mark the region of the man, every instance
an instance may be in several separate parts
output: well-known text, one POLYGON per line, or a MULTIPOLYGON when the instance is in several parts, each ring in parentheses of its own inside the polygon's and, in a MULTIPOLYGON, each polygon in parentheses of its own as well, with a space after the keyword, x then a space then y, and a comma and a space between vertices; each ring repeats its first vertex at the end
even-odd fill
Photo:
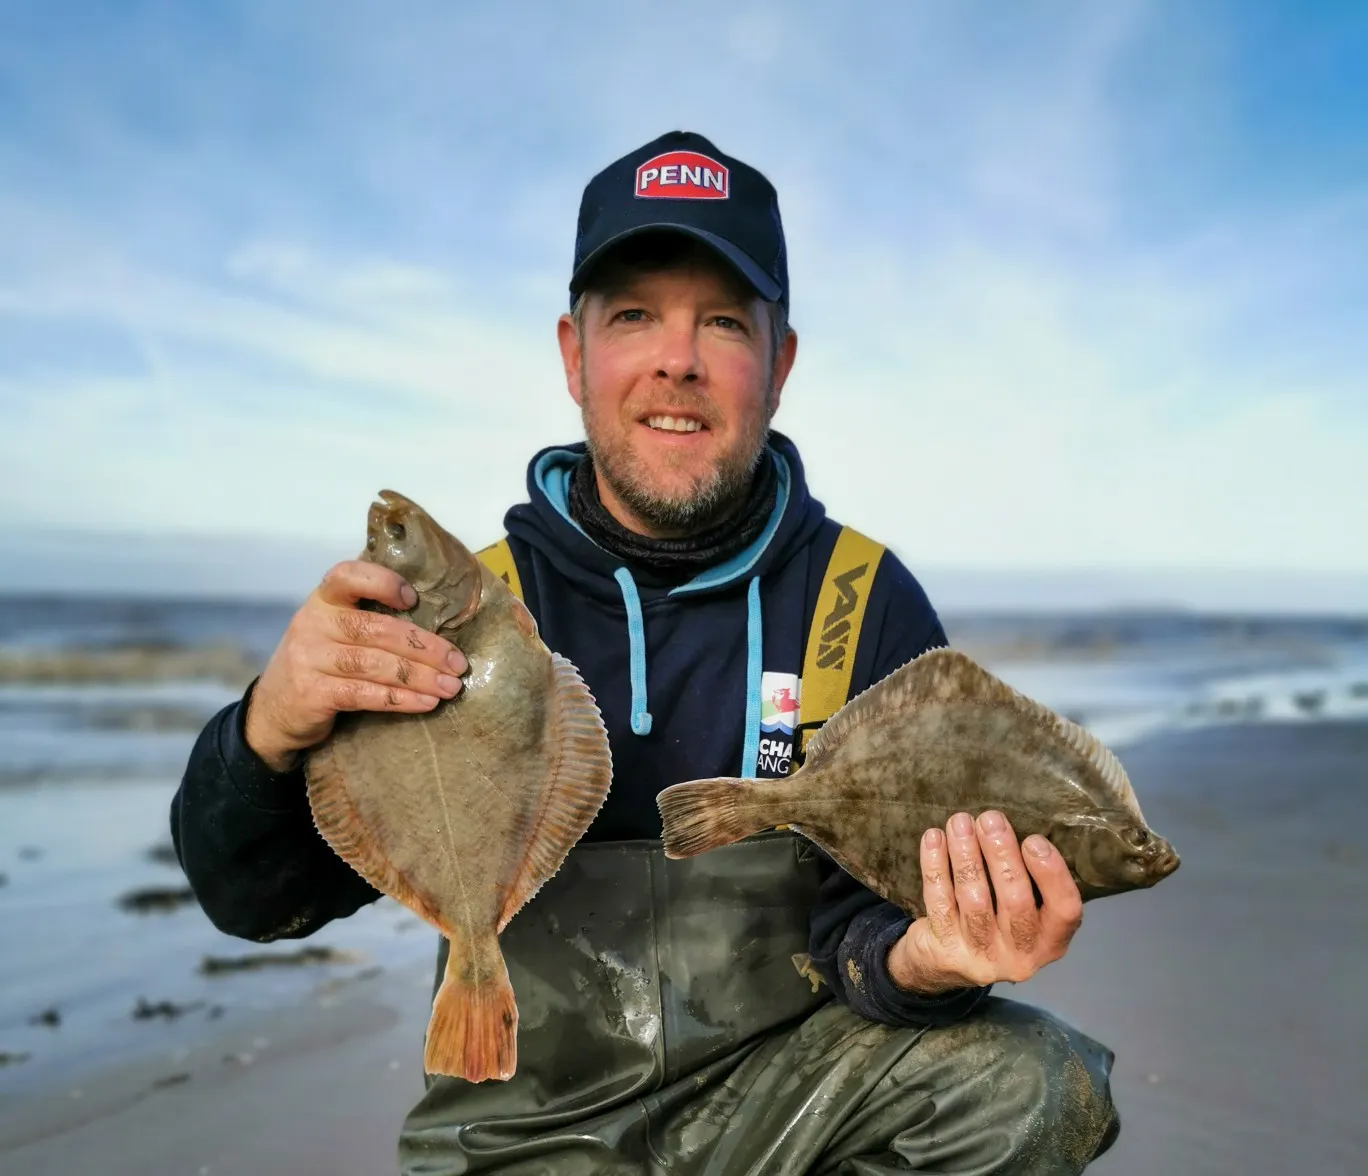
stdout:
MULTIPOLYGON (((580 209, 569 313, 557 325, 568 388, 582 412, 587 442, 541 451, 528 468, 528 502, 507 512, 506 571, 550 646, 575 662, 600 704, 610 736, 615 774, 608 799, 584 839, 500 938, 520 1009, 518 1073, 509 1081, 474 1084, 434 1075, 401 1132, 400 1167, 407 1174, 796 1173, 807 1172, 1078 1173, 1116 1137, 1108 1050, 1042 1012, 988 994, 995 981, 1020 981, 1063 954, 1082 916, 1079 895, 1059 854, 1039 837, 1020 845, 1000 813, 960 814, 917 846, 929 915, 914 921, 855 881, 800 837, 781 829, 683 862, 664 859, 655 797, 666 785, 703 776, 787 774, 795 709, 803 722, 819 664, 847 675, 837 705, 946 637, 918 582, 897 559, 829 518, 808 491, 796 446, 769 426, 795 358, 783 232, 774 189, 762 175, 695 134, 671 133, 619 159, 588 183, 580 209), (848 615, 820 633, 817 661, 809 636, 820 599, 837 599, 848 615), (848 550, 871 553, 830 597, 830 570, 848 550)), ((460 694, 461 651, 399 618, 356 609, 362 598, 410 608, 413 590, 379 566, 348 561, 333 568, 295 616, 259 680, 203 730, 171 810, 176 849, 203 908, 221 930, 256 941, 307 935, 378 896, 321 841, 310 820, 299 757, 347 710, 422 711, 460 694)))

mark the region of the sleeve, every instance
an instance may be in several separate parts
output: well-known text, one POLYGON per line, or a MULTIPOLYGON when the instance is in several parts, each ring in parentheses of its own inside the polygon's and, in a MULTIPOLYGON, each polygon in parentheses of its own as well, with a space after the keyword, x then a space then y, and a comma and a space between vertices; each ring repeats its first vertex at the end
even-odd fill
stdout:
POLYGON ((191 751, 185 773, 170 806, 171 834, 180 864, 202 909, 215 927, 227 934, 259 942, 306 937, 330 921, 353 913, 381 895, 332 850, 313 824, 302 767, 282 774, 272 771, 246 743, 243 724, 254 681, 242 699, 218 712, 203 729, 191 751))
MULTIPOLYGON (((843 1003, 868 1020, 896 1026, 946 1025, 967 1016, 989 992, 992 986, 964 988, 928 998, 904 991, 895 984, 887 968, 887 953, 913 921, 905 912, 873 892, 828 858, 828 872, 810 914, 809 954, 814 968, 843 1003)), ((885 552, 872 592, 853 670, 852 683, 873 684, 924 651, 949 644, 943 626, 920 584, 891 552, 885 552)))

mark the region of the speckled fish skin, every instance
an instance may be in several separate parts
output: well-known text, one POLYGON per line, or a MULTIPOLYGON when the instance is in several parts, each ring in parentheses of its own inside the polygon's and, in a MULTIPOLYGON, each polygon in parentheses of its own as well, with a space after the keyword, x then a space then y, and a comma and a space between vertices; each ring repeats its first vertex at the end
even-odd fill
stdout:
POLYGON ((688 857, 782 824, 812 840, 863 884, 915 917, 924 914, 919 842, 925 829, 944 826, 955 812, 1002 811, 1020 840, 1035 832, 1049 839, 1067 861, 1084 901, 1152 886, 1176 870, 1180 859, 1171 844, 1148 826, 1125 771, 1110 750, 1082 728, 1012 689, 958 650, 938 649, 916 658, 845 705, 809 742, 804 765, 788 778, 699 780, 672 786, 658 795, 667 857, 688 857))
POLYGON ((459 694, 424 713, 349 712, 339 716, 331 737, 310 754, 306 768, 314 820, 328 844, 375 886, 428 921, 451 942, 444 978, 434 999, 425 1052, 425 1070, 475 1081, 510 1078, 515 1071, 517 1010, 497 935, 560 865, 596 815, 610 787, 611 763, 607 733, 595 702, 572 664, 544 646, 531 614, 500 580, 414 502, 390 490, 369 510, 367 546, 361 558, 390 567, 415 587, 419 602, 405 615, 421 628, 439 634, 464 652, 470 667, 459 694))

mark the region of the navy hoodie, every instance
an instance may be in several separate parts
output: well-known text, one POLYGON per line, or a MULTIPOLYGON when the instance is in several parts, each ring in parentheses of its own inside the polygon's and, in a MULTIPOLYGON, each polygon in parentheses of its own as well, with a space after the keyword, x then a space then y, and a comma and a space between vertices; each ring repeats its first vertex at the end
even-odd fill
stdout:
MULTIPOLYGON (((631 569, 592 541, 571 518, 567 498, 571 472, 585 451, 583 442, 542 450, 528 466, 528 502, 511 508, 504 520, 524 597, 546 643, 576 665, 600 707, 613 750, 614 784, 585 841, 659 838, 661 830, 656 795, 670 784, 711 776, 782 776, 787 765, 769 751, 761 715, 762 681, 767 674, 801 674, 805 642, 823 574, 841 528, 809 493, 797 449, 787 437, 772 432, 769 459, 775 461, 779 487, 769 522, 749 548, 682 584, 664 585, 645 571, 631 569)), ((257 941, 303 937, 380 896, 325 845, 310 819, 301 769, 275 774, 247 747, 242 728, 247 696, 215 715, 198 738, 171 809, 172 834, 181 863, 207 916, 224 932, 257 941)), ((838 998, 870 1020, 904 1026, 948 1023, 968 1013, 989 989, 969 988, 926 999, 894 986, 886 968, 887 951, 911 922, 908 917, 825 858, 828 874, 810 916, 812 963, 838 998), (852 972, 867 979, 859 988, 848 981, 852 972)), ((942 626, 918 582, 890 551, 877 568, 853 662, 852 696, 927 649, 947 643, 942 626)))

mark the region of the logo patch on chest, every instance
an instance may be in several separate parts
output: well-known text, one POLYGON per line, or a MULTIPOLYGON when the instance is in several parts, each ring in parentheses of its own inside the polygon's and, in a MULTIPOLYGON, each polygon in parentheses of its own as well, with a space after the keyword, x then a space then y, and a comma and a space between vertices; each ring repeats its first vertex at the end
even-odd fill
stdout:
POLYGON ((793 735, 799 722, 801 685, 799 675, 767 671, 762 673, 760 735, 757 771, 760 776, 783 776, 788 774, 793 751, 793 735))

